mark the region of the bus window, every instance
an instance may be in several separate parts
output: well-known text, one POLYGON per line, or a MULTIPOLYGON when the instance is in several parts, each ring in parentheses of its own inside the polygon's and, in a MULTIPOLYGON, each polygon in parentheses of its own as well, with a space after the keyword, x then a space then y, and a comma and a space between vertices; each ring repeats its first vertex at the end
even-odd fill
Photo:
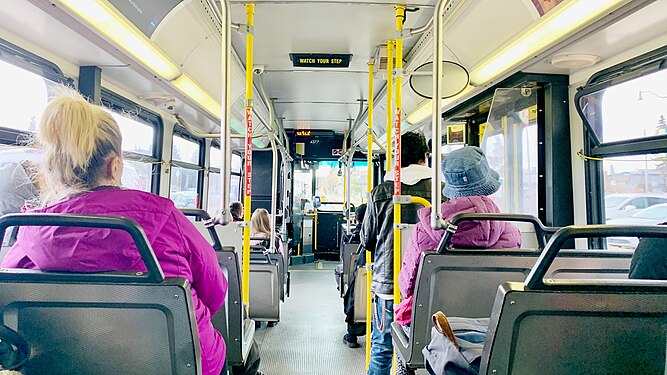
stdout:
POLYGON ((59 85, 36 74, 0 60, 0 78, 4 89, 0 90, 0 127, 18 130, 24 132, 35 132, 42 112, 48 101, 49 92, 59 85))
POLYGON ((303 208, 301 202, 304 201, 311 201, 313 193, 312 186, 312 169, 294 169, 294 210, 300 210, 303 208))
MULTIPOLYGON (((316 179, 317 186, 315 195, 319 195, 323 202, 344 202, 345 200, 343 183, 344 179, 343 174, 345 171, 345 166, 339 167, 338 161, 320 161, 318 164, 316 179)), ((353 162, 350 171, 350 202, 356 206, 366 201, 367 162, 353 162)))
POLYGON ((173 138, 171 175, 170 184, 170 197, 177 207, 182 208, 198 208, 200 205, 198 193, 199 189, 200 153, 201 143, 176 135, 173 138))
MULTIPOLYGON (((667 70, 650 63, 643 66, 624 67, 624 72, 600 72, 596 79, 607 82, 607 74, 614 74, 613 84, 602 85, 600 89, 596 89, 596 81, 592 83, 590 88, 585 87, 577 103, 589 131, 586 154, 595 156, 587 166, 587 180, 600 181, 599 199, 588 200, 589 207, 599 208, 589 211, 593 222, 624 225, 652 225, 667 221, 667 215, 661 215, 666 211, 658 207, 667 203, 667 148, 664 141, 667 130, 667 70), (663 146, 647 148, 643 145, 650 139, 659 140, 656 144, 663 146), (622 146, 622 157, 617 151, 622 146), (596 170, 591 168, 600 165, 596 170)), ((610 245, 633 249, 637 241, 624 239, 619 242, 607 241, 610 245)))
POLYGON ((218 213, 221 207, 221 188, 222 184, 221 179, 221 170, 220 172, 222 158, 222 154, 220 149, 216 147, 210 147, 210 156, 208 176, 208 189, 207 208, 210 213, 218 213))
POLYGON ((120 114, 113 111, 109 111, 119 125, 123 137, 124 167, 122 179, 123 186, 127 188, 141 190, 150 192, 154 166, 153 151, 154 147, 153 143, 155 130, 153 126, 141 122, 129 117, 129 114, 120 114))
POLYGON ((538 192, 537 111, 537 96, 534 90, 527 96, 518 88, 496 90, 482 141, 482 147, 487 157, 490 167, 500 173, 501 187, 492 197, 502 212, 538 215, 538 192))
POLYGON ((667 100, 667 70, 663 70, 634 79, 582 97, 582 101, 586 103, 587 108, 584 112, 589 123, 602 143, 641 139, 650 136, 667 134, 666 110, 667 100))

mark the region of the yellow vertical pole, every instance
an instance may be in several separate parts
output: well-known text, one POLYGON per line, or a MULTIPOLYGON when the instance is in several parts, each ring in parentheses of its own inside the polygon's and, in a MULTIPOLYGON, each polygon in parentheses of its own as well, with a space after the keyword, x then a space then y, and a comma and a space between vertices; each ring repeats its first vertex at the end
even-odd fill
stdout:
MULTIPOLYGON (((403 52, 403 41, 400 35, 402 29, 405 16, 405 6, 396 6, 396 26, 397 38, 395 42, 396 67, 395 98, 396 107, 394 119, 394 177, 394 196, 398 196, 402 194, 401 187, 401 133, 402 109, 402 96, 403 64, 402 60, 403 52)), ((394 217, 393 270, 394 284, 393 282, 394 301, 394 305, 400 304, 400 291, 398 285, 398 278, 401 266, 401 230, 399 226, 401 223, 401 208, 400 204, 394 203, 393 210, 394 217)), ((396 369, 396 355, 394 351, 394 369, 396 369)))
POLYGON ((386 112, 387 116, 386 133, 387 150, 386 155, 386 172, 391 171, 392 165, 392 129, 393 89, 394 49, 395 41, 387 41, 387 101, 386 112))
MULTIPOLYGON (((368 205, 372 204, 371 193, 373 186, 373 159, 372 155, 373 143, 373 119, 374 97, 373 85, 374 65, 372 62, 368 64, 369 71, 368 94, 368 120, 367 143, 367 187, 368 205)), ((372 296, 370 287, 372 282, 372 274, 369 266, 372 262, 370 250, 365 252, 366 259, 367 271, 366 275, 367 289, 366 322, 366 371, 368 372, 370 361, 370 355, 371 343, 370 339, 372 328, 372 304, 371 302, 372 296)))
MULTIPOLYGON (((346 211, 349 210, 349 205, 347 201, 347 182, 348 178, 347 171, 347 167, 345 163, 345 165, 343 165, 344 169, 345 167, 343 175, 344 177, 343 186, 343 206, 346 211)), ((347 142, 344 142, 343 147, 343 154, 347 158, 346 154, 347 150, 347 142)), ((346 132, 345 130, 343 139, 346 140, 347 130, 346 132)), ((349 218, 350 214, 346 215, 345 214, 345 218, 349 218)), ((350 223, 349 221, 345 224, 349 227, 350 223)), ((348 159, 346 162, 347 163, 348 159)), ((348 233, 350 232, 345 232, 348 233)))
POLYGON ((244 218, 245 224, 243 232, 244 238, 243 244, 242 285, 242 293, 243 303, 248 314, 249 312, 249 283, 250 237, 251 201, 252 177, 252 136, 253 128, 252 121, 253 95, 253 45, 254 37, 252 33, 252 28, 254 25, 254 4, 246 4, 247 25, 249 29, 246 35, 246 80, 245 137, 245 168, 244 191, 244 218))

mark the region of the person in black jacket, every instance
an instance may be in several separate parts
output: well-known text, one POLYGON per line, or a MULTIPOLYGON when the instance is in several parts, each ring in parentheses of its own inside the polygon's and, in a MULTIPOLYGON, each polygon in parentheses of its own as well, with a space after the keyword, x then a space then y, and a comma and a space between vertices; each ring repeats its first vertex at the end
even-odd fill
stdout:
MULTIPOLYGON (((357 336, 361 336, 365 335, 365 323, 354 323, 354 307, 355 297, 354 292, 358 268, 364 266, 366 257, 364 249, 360 245, 358 252, 358 256, 355 265, 352 270, 348 282, 348 286, 343 299, 344 312, 346 316, 345 320, 347 324, 347 333, 343 336, 343 341, 349 348, 356 348, 360 346, 357 341, 357 336)), ((352 232, 352 243, 355 239, 358 241, 361 228, 364 218, 366 210, 366 204, 362 204, 356 209, 355 214, 357 225, 352 232)))
MULTIPOLYGON (((373 254, 373 274, 371 288, 373 295, 374 308, 371 341, 371 356, 368 375, 389 375, 391 371, 393 350, 391 335, 391 323, 393 319, 393 294, 394 286, 393 263, 393 219, 394 171, 385 174, 384 181, 373 189, 361 231, 361 244, 373 254)), ((402 194, 421 197, 431 201, 431 178, 433 171, 426 165, 429 151, 424 135, 414 132, 409 132, 401 135, 401 184, 402 194)), ((401 209, 403 223, 416 224, 418 220, 416 205, 403 205, 401 209)))
MULTIPOLYGON (((663 238, 656 238, 646 237, 641 239, 632 257, 629 276, 630 279, 642 279, 667 280, 667 239, 663 238)), ((667 225, 667 222, 659 224, 662 225, 667 225)))

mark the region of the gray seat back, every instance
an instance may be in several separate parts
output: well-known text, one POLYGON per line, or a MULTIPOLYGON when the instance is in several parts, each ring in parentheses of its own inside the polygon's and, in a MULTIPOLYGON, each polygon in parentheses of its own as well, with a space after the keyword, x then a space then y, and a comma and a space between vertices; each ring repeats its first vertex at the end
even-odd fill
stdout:
POLYGON ((629 227, 587 226, 564 228, 557 232, 541 255, 524 283, 505 283, 498 290, 483 353, 480 373, 499 374, 648 374, 665 374, 667 370, 666 362, 667 344, 667 281, 643 280, 544 280, 565 241, 577 238, 620 236, 667 237, 667 227, 629 227))
POLYGON ((359 267, 357 275, 355 282, 354 291, 355 295, 354 302, 354 322, 366 322, 366 314, 368 295, 368 289, 367 274, 368 272, 365 267, 359 267))
POLYGON ((249 292, 250 296, 250 317, 255 320, 264 321, 280 321, 280 289, 281 291, 278 269, 278 265, 272 262, 267 262, 263 263, 250 263, 250 288, 249 292))
POLYGON ((665 323, 667 319, 667 282, 646 283, 648 291, 638 291, 609 293, 602 288, 598 291, 591 290, 575 291, 533 291, 525 289, 523 283, 507 283, 499 288, 483 354, 480 374, 537 374, 550 375, 589 374, 647 374, 664 375, 666 370, 665 363, 666 344, 665 323), (657 283, 662 285, 662 291, 650 291, 650 286, 657 283))
MULTIPOLYGON (((410 333, 408 336, 399 326, 392 330, 401 356, 410 367, 423 368, 423 356, 421 350, 430 341, 431 323, 431 315, 440 310, 448 316, 480 318, 490 317, 498 286, 508 281, 523 282, 536 261, 540 252, 534 251, 518 250, 471 250, 449 251, 444 254, 429 252, 423 253, 416 281, 410 333)), ((596 278, 627 278, 632 252, 586 251, 568 251, 561 254, 550 270, 549 276, 555 278, 568 277, 575 274, 579 277, 596 278)))
POLYGON ((159 284, 71 283, 52 281, 38 282, 40 276, 54 276, 36 271, 21 271, 22 281, 13 279, 9 271, 1 271, 0 276, 0 315, 4 324, 15 330, 31 345, 33 355, 22 371, 26 374, 79 374, 95 372, 102 374, 201 374, 201 357, 198 334, 191 293, 187 280, 180 278, 169 278, 159 284))
POLYGON ((248 318, 244 318, 241 284, 241 269, 239 259, 235 251, 221 251, 216 253, 220 265, 226 274, 228 282, 228 289, 225 304, 211 319, 214 326, 218 331, 222 333, 226 343, 226 359, 229 364, 235 366, 242 365, 245 361, 247 357, 253 341, 255 330, 255 324, 248 318))
POLYGON ((197 326, 189 283, 183 278, 165 278, 144 233, 135 222, 127 218, 73 215, 33 214, 11 215, 0 218, 0 243, 7 227, 14 225, 91 227, 124 230, 131 235, 146 266, 147 272, 112 272, 97 274, 83 274, 48 272, 28 270, 0 270, 0 316, 3 323, 16 331, 32 346, 32 355, 22 371, 27 374, 61 373, 65 374, 84 373, 189 374, 201 374, 201 355, 197 326))
MULTIPOLYGON (((353 269, 354 265, 351 261, 352 257, 357 251, 360 245, 359 243, 349 243, 343 245, 342 264, 343 262, 343 281, 342 285, 348 285, 349 276, 353 269)), ((341 289, 341 296, 343 292, 341 289)))
POLYGON ((238 222, 232 222, 225 226, 217 225, 213 228, 221 240, 223 247, 233 248, 233 250, 240 254, 242 253, 243 245, 243 229, 238 222))
POLYGON ((286 286, 288 279, 286 268, 286 263, 282 254, 283 253, 267 253, 251 252, 250 264, 263 264, 269 261, 277 266, 278 283, 280 296, 280 300, 283 301, 285 300, 285 292, 286 286))

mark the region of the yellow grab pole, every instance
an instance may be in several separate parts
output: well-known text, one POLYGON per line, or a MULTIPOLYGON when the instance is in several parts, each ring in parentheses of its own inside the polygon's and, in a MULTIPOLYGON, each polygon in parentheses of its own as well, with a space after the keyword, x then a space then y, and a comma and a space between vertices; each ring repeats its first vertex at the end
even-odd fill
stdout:
MULTIPOLYGON (((372 204, 371 197, 371 193, 373 186, 373 158, 372 154, 373 144, 373 114, 374 100, 373 83, 374 65, 372 62, 368 64, 369 71, 368 114, 367 149, 367 187, 368 205, 372 204)), ((367 289, 366 320, 366 371, 369 371, 371 342, 370 339, 372 328, 372 304, 371 302, 372 296, 370 287, 372 282, 372 274, 369 266, 372 262, 370 250, 365 252, 367 271, 366 275, 367 289)))
POLYGON ((424 207, 431 207, 431 203, 427 200, 421 197, 412 196, 411 198, 411 202, 414 204, 419 204, 423 206, 424 207))
POLYGON ((254 24, 254 4, 246 4, 247 25, 249 29, 246 35, 246 80, 245 137, 245 168, 244 191, 244 206, 243 255, 242 274, 243 278, 242 283, 242 293, 243 303, 248 314, 249 312, 249 287, 250 233, 251 205, 252 173, 252 134, 253 130, 252 119, 253 97, 252 93, 253 83, 253 39, 252 28, 254 24))
MULTIPOLYGON (((345 211, 349 210, 349 206, 347 200, 347 183, 348 179, 347 170, 347 159, 346 162, 343 166, 344 167, 343 178, 344 176, 343 186, 343 201, 344 205, 343 206, 345 211)), ((346 155, 347 149, 347 142, 345 141, 343 145, 343 155, 346 155)), ((350 222, 348 220, 346 223, 348 229, 346 229, 346 234, 350 234, 349 229, 350 222)), ((346 140, 347 131, 345 131, 343 139, 346 140)), ((349 213, 345 217, 346 219, 350 217, 349 213)))
POLYGON ((386 153, 386 172, 391 171, 392 165, 392 118, 393 98, 392 100, 393 92, 393 79, 394 41, 387 41, 387 101, 386 112, 387 116, 386 133, 387 150, 386 153))
MULTIPOLYGON (((402 96, 403 64, 402 60, 403 54, 403 42, 400 33, 402 29, 405 16, 405 6, 396 6, 396 26, 397 38, 395 42, 396 48, 395 52, 396 58, 396 71, 395 98, 396 108, 394 120, 394 196, 399 196, 402 194, 401 187, 401 131, 402 109, 402 96)), ((394 305, 400 304, 400 291, 398 285, 398 278, 401 267, 401 229, 399 225, 401 224, 401 208, 400 204, 394 203, 393 210, 394 215, 393 272, 394 280, 393 284, 394 298, 394 305)), ((394 369, 396 369, 396 355, 394 351, 394 369)))

